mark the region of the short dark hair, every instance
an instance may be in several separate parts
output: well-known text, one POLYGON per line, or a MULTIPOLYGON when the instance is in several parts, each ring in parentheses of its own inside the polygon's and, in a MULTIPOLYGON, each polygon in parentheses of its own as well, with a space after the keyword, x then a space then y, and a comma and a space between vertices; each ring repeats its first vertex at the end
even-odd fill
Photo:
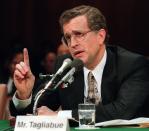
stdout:
POLYGON ((107 29, 106 20, 104 16, 99 9, 98 9, 94 7, 85 5, 80 5, 82 6, 78 6, 71 9, 67 10, 61 14, 63 15, 60 16, 59 22, 61 27, 62 33, 63 31, 63 25, 67 23, 72 19, 78 16, 82 16, 85 15, 87 19, 89 28, 92 30, 97 31, 101 29, 105 29, 107 33, 105 40, 105 44, 106 42, 107 44, 109 37, 107 29))

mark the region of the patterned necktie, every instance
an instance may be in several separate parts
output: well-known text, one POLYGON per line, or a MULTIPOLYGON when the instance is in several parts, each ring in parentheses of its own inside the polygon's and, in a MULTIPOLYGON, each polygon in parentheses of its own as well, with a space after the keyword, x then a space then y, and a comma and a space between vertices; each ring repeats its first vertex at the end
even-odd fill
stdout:
POLYGON ((97 83, 91 71, 90 73, 89 71, 88 76, 88 96, 86 102, 93 103, 97 105, 99 102, 100 101, 97 88, 97 83))

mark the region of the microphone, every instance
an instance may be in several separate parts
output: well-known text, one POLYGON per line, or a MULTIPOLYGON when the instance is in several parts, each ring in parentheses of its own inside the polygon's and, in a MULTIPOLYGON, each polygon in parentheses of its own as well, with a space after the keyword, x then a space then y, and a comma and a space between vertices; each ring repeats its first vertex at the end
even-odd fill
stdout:
POLYGON ((54 82, 54 81, 57 77, 58 76, 62 74, 65 69, 70 67, 72 62, 73 61, 69 58, 68 58, 64 60, 62 65, 58 70, 52 77, 50 81, 48 82, 44 88, 45 89, 40 90, 36 95, 34 99, 35 101, 33 107, 33 114, 36 115, 37 113, 37 105, 39 100, 42 95, 46 90, 47 88, 48 90, 49 86, 51 86, 54 82))
POLYGON ((72 63, 71 64, 71 68, 75 68, 76 73, 77 72, 81 70, 83 68, 84 64, 82 60, 78 59, 74 59, 72 63))
POLYGON ((35 101, 33 107, 33 114, 36 115, 37 115, 37 105, 40 98, 45 91, 50 85, 51 87, 51 85, 57 76, 62 74, 65 69, 71 66, 71 68, 67 74, 59 81, 53 89, 55 89, 61 84, 69 81, 73 76, 73 75, 76 71, 80 71, 81 70, 83 66, 83 62, 79 59, 74 59, 72 63, 71 59, 67 58, 69 59, 65 59, 62 65, 54 75, 50 81, 46 84, 45 88, 38 92, 36 96, 35 97, 35 101))
POLYGON ((69 58, 68 58, 64 60, 62 65, 58 70, 53 76, 49 82, 48 82, 44 88, 45 90, 49 88, 50 85, 51 87, 51 85, 57 77, 58 76, 60 76, 63 72, 63 71, 71 66, 72 60, 69 58))
POLYGON ((60 84, 68 82, 73 76, 75 72, 76 72, 80 71, 83 67, 84 64, 83 64, 82 60, 78 59, 74 59, 74 60, 71 65, 71 69, 69 71, 57 84, 54 88, 55 90, 60 84))
POLYGON ((58 70, 55 75, 61 75, 63 71, 67 68, 71 66, 72 60, 69 58, 68 58, 64 60, 62 65, 58 70))
POLYGON ((42 73, 39 73, 39 77, 40 79, 47 78, 51 78, 55 76, 53 75, 58 76, 56 75, 61 75, 66 68, 70 67, 70 66, 72 62, 73 61, 69 58, 68 58, 64 60, 62 65, 58 70, 56 73, 51 75, 52 74, 47 74, 43 75, 42 73))

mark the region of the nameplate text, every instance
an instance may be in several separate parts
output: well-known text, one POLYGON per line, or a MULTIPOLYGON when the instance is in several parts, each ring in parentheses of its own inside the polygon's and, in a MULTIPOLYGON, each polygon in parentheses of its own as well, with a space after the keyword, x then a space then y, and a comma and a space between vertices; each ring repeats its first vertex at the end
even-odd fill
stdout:
POLYGON ((65 118, 58 117, 44 116, 17 116, 15 127, 15 131, 40 131, 38 130, 43 131, 69 131, 69 127, 68 120, 65 118))

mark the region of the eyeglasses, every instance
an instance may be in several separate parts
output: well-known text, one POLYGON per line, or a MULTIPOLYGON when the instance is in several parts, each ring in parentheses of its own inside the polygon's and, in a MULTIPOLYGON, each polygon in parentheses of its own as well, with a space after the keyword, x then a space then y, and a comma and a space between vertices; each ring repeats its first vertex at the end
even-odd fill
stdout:
POLYGON ((80 42, 84 40, 86 35, 90 32, 92 32, 92 30, 90 30, 85 32, 73 31, 74 32, 70 35, 66 35, 62 37, 62 43, 65 43, 68 47, 71 43, 71 38, 73 37, 75 41, 80 42))

